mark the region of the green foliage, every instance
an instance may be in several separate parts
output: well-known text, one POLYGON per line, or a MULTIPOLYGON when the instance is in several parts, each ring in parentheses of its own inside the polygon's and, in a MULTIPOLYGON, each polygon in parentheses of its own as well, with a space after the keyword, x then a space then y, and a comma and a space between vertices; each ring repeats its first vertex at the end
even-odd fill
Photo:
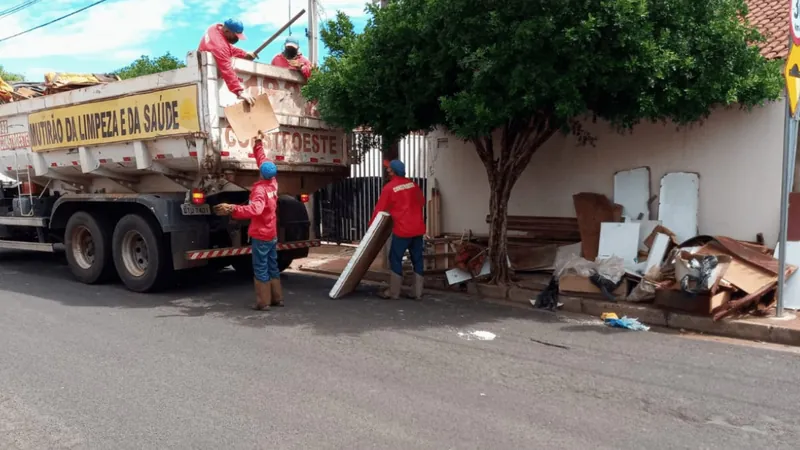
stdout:
POLYGON ((328 49, 330 56, 335 58, 342 57, 353 42, 357 36, 354 30, 353 24, 349 17, 341 11, 337 11, 335 20, 328 20, 319 32, 328 49))
POLYGON ((642 121, 670 120, 682 126, 706 117, 715 106, 738 104, 748 108, 779 97, 783 84, 778 61, 765 61, 755 44, 763 39, 755 29, 738 18, 746 16, 745 0, 506 0, 396 0, 384 8, 368 7, 371 17, 363 33, 354 37, 349 19, 341 13, 324 28, 323 41, 334 51, 304 89, 305 96, 319 101, 318 108, 324 120, 341 127, 367 126, 391 140, 410 132, 442 124, 462 138, 477 139, 502 126, 536 117, 545 118, 546 127, 568 129, 573 120, 589 113, 625 130, 642 121))
POLYGON ((185 67, 185 64, 168 52, 157 58, 153 58, 143 55, 129 65, 114 72, 118 76, 123 79, 127 79, 146 75, 158 73, 185 67))
POLYGON ((14 82, 20 81, 24 81, 24 77, 23 75, 10 72, 6 71, 2 65, 0 65, 0 79, 1 79, 9 83, 14 82))

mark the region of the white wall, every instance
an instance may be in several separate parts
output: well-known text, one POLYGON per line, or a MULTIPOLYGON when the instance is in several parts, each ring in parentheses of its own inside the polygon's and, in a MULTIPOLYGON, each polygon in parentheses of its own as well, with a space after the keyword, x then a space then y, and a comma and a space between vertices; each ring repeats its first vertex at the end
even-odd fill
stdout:
MULTIPOLYGON (((701 125, 677 131, 675 126, 643 124, 627 135, 616 134, 603 124, 588 124, 587 128, 598 138, 596 146, 579 147, 573 137, 557 135, 538 151, 513 190, 509 205, 509 214, 523 215, 575 217, 572 195, 579 192, 599 192, 612 198, 614 172, 647 165, 651 173, 651 195, 657 195, 661 177, 668 172, 685 171, 700 173, 699 230, 701 234, 723 235, 752 241, 760 231, 769 243, 777 242, 779 214, 784 115, 784 103, 777 102, 747 113, 738 109, 718 110, 701 125)), ((489 204, 488 183, 484 168, 471 144, 437 131, 430 136, 429 179, 435 178, 442 195, 442 231, 457 233, 469 228, 477 233, 489 232, 485 219, 489 204), (447 137, 446 149, 441 143, 447 137)), ((657 199, 650 218, 657 218, 657 199)))

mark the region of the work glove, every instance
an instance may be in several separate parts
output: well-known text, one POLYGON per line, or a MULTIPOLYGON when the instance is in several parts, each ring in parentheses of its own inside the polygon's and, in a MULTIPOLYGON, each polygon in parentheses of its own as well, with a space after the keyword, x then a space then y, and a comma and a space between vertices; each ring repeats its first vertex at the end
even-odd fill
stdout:
POLYGON ((245 55, 245 59, 251 61, 257 59, 258 57, 257 55, 251 52, 249 52, 245 55))
POLYGON ((291 59, 293 60, 289 60, 290 67, 291 66, 295 68, 299 68, 302 67, 302 62, 296 59, 291 59))
POLYGON ((246 102, 252 107, 255 103, 255 97, 253 97, 250 93, 245 91, 241 91, 238 96, 238 98, 246 102))

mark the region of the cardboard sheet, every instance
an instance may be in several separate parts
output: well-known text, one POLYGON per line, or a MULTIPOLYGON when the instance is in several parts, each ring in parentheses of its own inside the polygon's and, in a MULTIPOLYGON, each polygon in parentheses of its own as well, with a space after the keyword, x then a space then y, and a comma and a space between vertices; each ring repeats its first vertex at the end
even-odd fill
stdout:
POLYGON ((245 102, 241 101, 230 106, 224 108, 225 117, 237 138, 241 141, 245 141, 257 135, 259 130, 265 133, 278 128, 279 124, 269 100, 268 94, 263 94, 256 97, 256 103, 252 107, 245 102))
POLYGON ((748 294, 752 294, 759 291, 769 285, 777 282, 777 276, 758 266, 736 257, 720 246, 712 242, 699 249, 696 253, 700 255, 726 255, 732 258, 730 265, 725 272, 722 279, 738 288, 748 294))
POLYGON ((375 219, 356 249, 353 255, 330 292, 329 297, 333 299, 338 299, 352 292, 358 285, 368 271, 370 266, 378 255, 391 234, 392 226, 391 216, 385 212, 379 212, 375 219))

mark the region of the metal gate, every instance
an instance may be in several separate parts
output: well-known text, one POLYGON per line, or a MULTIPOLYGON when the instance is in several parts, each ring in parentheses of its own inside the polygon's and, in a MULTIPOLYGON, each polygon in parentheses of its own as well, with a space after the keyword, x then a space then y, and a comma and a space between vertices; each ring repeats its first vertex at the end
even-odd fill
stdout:
MULTIPOLYGON (((350 155, 352 161, 350 178, 329 185, 314 194, 314 215, 317 234, 324 241, 339 243, 353 243, 361 240, 366 232, 371 217, 383 186, 383 157, 380 137, 375 136, 367 132, 354 132, 351 138, 352 149, 350 155)), ((406 167, 406 176, 417 183, 427 196, 427 166, 426 137, 424 132, 414 132, 399 142, 399 157, 406 167)))

